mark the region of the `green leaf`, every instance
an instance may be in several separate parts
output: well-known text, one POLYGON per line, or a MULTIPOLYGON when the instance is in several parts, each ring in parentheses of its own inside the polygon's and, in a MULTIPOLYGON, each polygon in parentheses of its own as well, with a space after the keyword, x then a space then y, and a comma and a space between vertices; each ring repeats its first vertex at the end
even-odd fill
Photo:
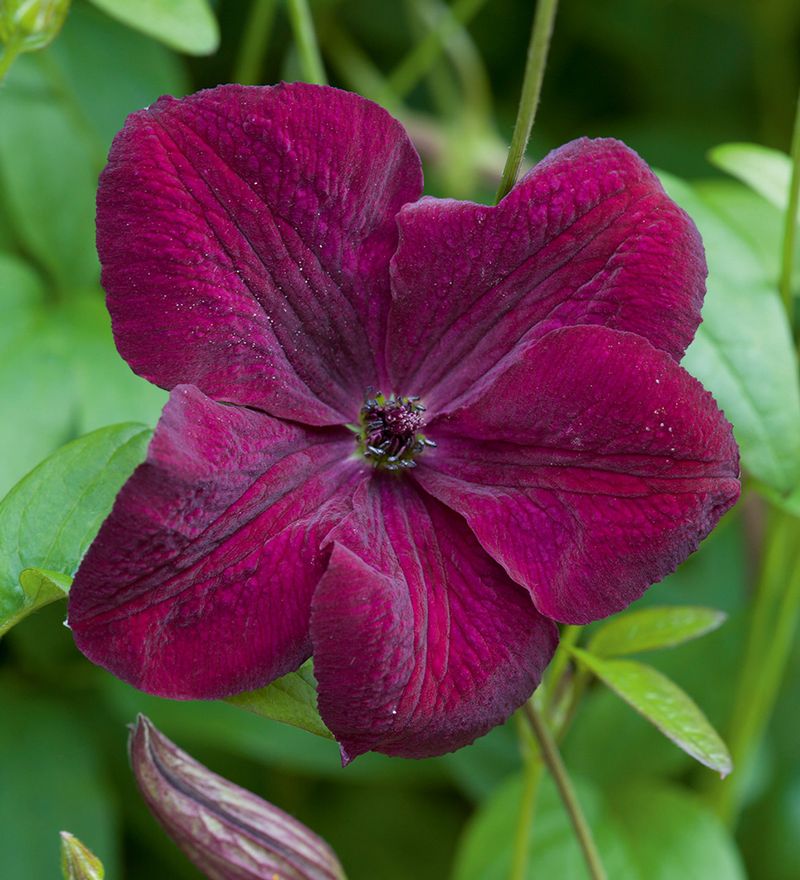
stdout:
POLYGON ((0 325, 0 498, 25 473, 55 448, 68 439, 72 420, 72 384, 62 356, 52 338, 47 335, 47 314, 44 291, 40 278, 27 264, 8 254, 0 254, 0 288, 3 304, 0 325))
MULTIPOLYGON (((731 836, 715 816, 697 798, 675 786, 653 782, 600 789, 580 779, 574 779, 577 794, 592 831, 609 878, 616 880, 745 880, 745 871, 731 836)), ((517 776, 498 789, 469 822, 457 855, 453 880, 507 880, 510 874, 523 785, 517 776)), ((549 878, 588 879, 585 863, 553 782, 547 777, 542 782, 533 821, 529 829, 526 880, 549 878)))
POLYGON ((163 93, 182 93, 186 85, 174 60, 165 49, 133 33, 92 9, 79 5, 71 10, 62 35, 47 50, 18 58, 0 91, 0 189, 4 194, 3 207, 20 246, 45 270, 49 280, 64 293, 97 285, 99 268, 94 243, 95 195, 98 175, 104 164, 110 140, 128 113, 146 106, 163 93))
POLYGON ((703 310, 703 322, 682 363, 694 375, 711 391, 733 425, 745 468, 759 481, 782 495, 791 492, 800 482, 800 389, 797 359, 786 317, 776 288, 767 275, 762 259, 728 223, 687 184, 664 175, 663 181, 668 192, 693 218, 702 234, 709 264, 708 292, 703 310))
POLYGON ((219 29, 212 10, 207 0, 92 0, 93 4, 130 27, 137 29, 179 51, 195 55, 208 55, 217 50, 219 43, 219 29))
POLYGON ((21 244, 60 286, 83 286, 94 282, 99 272, 94 243, 94 196, 100 157, 90 139, 73 118, 66 103, 56 99, 58 85, 47 59, 38 54, 20 57, 12 68, 0 94, 0 182, 8 214, 21 244))
POLYGON ((61 85, 60 97, 92 141, 99 161, 103 165, 112 138, 121 127, 129 113, 147 106, 164 94, 179 96, 187 93, 189 86, 182 61, 161 45, 113 20, 88 4, 73 5, 62 34, 46 52, 46 57, 61 85), (102 79, 98 81, 98 71, 102 71, 102 79))
POLYGON ((16 485, 0 504, 0 627, 6 628, 30 608, 30 591, 37 587, 47 589, 40 578, 47 578, 56 586, 64 586, 67 582, 57 576, 72 576, 101 523, 108 513, 121 486, 144 456, 150 432, 137 424, 123 424, 102 429, 74 441, 53 454, 16 485), (27 573, 24 585, 21 579, 26 569, 42 569, 41 573, 27 573))
POLYGON ((735 177, 757 192, 782 211, 786 211, 791 174, 791 161, 788 155, 778 150, 752 143, 727 143, 715 147, 709 151, 708 157, 712 164, 735 177))
POLYGON ((727 617, 724 613, 715 609, 691 606, 662 606, 637 610, 611 618, 596 631, 588 646, 588 652, 600 657, 611 657, 668 648, 699 637, 718 628, 727 617))
POLYGON ((259 715, 300 728, 329 739, 333 736, 320 717, 316 707, 317 697, 317 683, 313 673, 313 665, 310 659, 297 671, 283 676, 265 687, 257 690, 238 694, 228 698, 226 702, 259 715))
POLYGON ((732 762, 726 746, 703 713, 687 694, 671 680, 653 668, 634 661, 622 660, 604 660, 576 647, 572 652, 579 662, 691 757, 708 767, 717 771, 724 777, 732 770, 732 762))
POLYGON ((52 313, 53 333, 60 333, 60 343, 64 357, 69 365, 75 392, 75 412, 74 417, 76 433, 85 433, 105 425, 127 421, 136 421, 148 425, 154 425, 168 396, 167 392, 134 374, 116 350, 111 330, 111 323, 102 292, 99 290, 73 297, 52 313))
POLYGON ((22 603, 16 613, 4 620, 0 619, 0 637, 25 617, 46 605, 66 597, 73 579, 68 575, 57 572, 34 568, 22 570, 19 580, 23 595, 22 603))

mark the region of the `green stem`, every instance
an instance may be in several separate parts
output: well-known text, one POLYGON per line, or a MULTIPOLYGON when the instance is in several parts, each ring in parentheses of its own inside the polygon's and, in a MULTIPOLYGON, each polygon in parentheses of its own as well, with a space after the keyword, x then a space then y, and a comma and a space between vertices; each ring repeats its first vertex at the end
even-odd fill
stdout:
POLYGON ((573 678, 566 706, 560 711, 556 721, 556 742, 561 742, 566 734, 576 714, 577 710, 586 688, 591 681, 591 674, 583 667, 578 667, 573 678))
POLYGON ((446 41, 459 27, 468 23, 484 4, 487 0, 456 0, 448 14, 443 15, 437 27, 431 30, 423 40, 417 44, 414 48, 389 76, 389 84, 391 92, 395 98, 404 99, 428 72, 436 61, 446 41))
POLYGON ((547 673, 547 696, 545 705, 548 711, 552 709, 557 700, 565 672, 571 656, 570 649, 576 644, 582 630, 582 626, 567 625, 561 632, 559 645, 547 673))
POLYGON ((535 809, 536 797, 542 773, 542 763, 538 753, 530 748, 526 760, 523 781, 523 788, 515 836, 512 866, 508 880, 525 880, 527 875, 530 829, 533 823, 535 809))
POLYGON ((584 816, 571 781, 552 735, 547 725, 531 701, 524 705, 523 710, 538 743, 543 761, 554 780, 582 851, 590 877, 594 880, 606 880, 607 876, 587 822, 584 816))
POLYGON ((288 0, 288 11, 304 77, 307 82, 322 84, 326 84, 326 77, 307 0, 288 0))
POLYGON ((798 101, 795 116, 791 147, 792 171, 785 220, 782 253, 780 282, 779 286, 782 300, 788 316, 791 328, 794 328, 794 306, 792 292, 792 274, 795 242, 796 238, 798 205, 800 201, 800 95, 798 101))
POLYGON ((8 44, 0 55, 0 83, 3 80, 11 66, 20 53, 18 49, 13 46, 13 44, 8 44))
POLYGON ((531 33, 520 101, 510 148, 496 198, 498 202, 511 190, 516 181, 529 139, 538 106, 551 37, 553 30, 558 0, 538 0, 531 33))
POLYGON ((715 780, 709 791, 710 800, 716 812, 728 825, 734 825, 742 804, 743 792, 748 779, 748 770, 771 717, 789 658, 800 606, 800 559, 797 548, 800 535, 800 521, 786 513, 775 510, 771 518, 763 564, 756 590, 745 651, 729 728, 728 743, 736 772, 724 781, 715 780))
POLYGON ((252 0, 250 12, 246 21, 242 42, 234 70, 234 81, 246 85, 254 85, 261 82, 261 69, 264 56, 271 34, 277 8, 278 0, 252 0))

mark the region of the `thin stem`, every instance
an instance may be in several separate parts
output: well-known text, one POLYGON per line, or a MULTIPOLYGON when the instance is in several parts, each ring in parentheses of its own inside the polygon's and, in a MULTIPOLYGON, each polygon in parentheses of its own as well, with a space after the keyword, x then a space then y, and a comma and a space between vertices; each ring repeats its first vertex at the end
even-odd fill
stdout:
POLYGON ((522 795, 515 836, 512 866, 508 880, 525 880, 527 873, 527 869, 529 850, 529 836, 534 817, 537 792, 541 778, 542 764, 539 754, 531 749, 526 760, 524 771, 522 795))
POLYGON ((587 822, 584 816, 565 766, 549 728, 531 701, 527 701, 523 708, 524 713, 536 738, 543 760, 554 780, 582 851, 590 877, 594 880, 606 880, 607 876, 587 822))
POLYGON ((390 89, 395 98, 404 99, 428 72, 436 61, 446 41, 459 27, 468 23, 484 4, 487 0, 456 0, 448 14, 442 16, 437 26, 429 32, 400 63, 389 76, 390 89))
POLYGON ((317 41, 312 18, 307 0, 288 0, 288 10, 304 78, 308 82, 326 85, 327 81, 317 41))
POLYGON ((800 608, 800 560, 797 549, 800 521, 786 513, 774 511, 771 519, 763 565, 756 590, 747 641, 727 740, 737 772, 724 781, 715 780, 709 789, 710 801, 717 814, 729 825, 735 824, 740 809, 749 766, 771 717, 790 654, 800 608))
POLYGON ((570 648, 575 646, 582 630, 582 626, 568 625, 562 630, 559 644, 547 675, 547 694, 546 707, 548 711, 552 709, 557 700, 565 672, 570 659, 570 648))
POLYGON ((520 101, 510 148, 496 198, 498 202, 511 190, 516 181, 529 139, 538 106, 551 37, 553 30, 558 0, 538 0, 531 33, 520 101))
POLYGON ((792 274, 795 242, 796 238, 798 204, 800 200, 800 95, 795 113, 791 150, 792 171, 785 219, 782 254, 780 282, 779 286, 783 303, 789 319, 790 327, 794 328, 794 306, 792 292, 792 274))
POLYGON ((250 12, 246 21, 241 45, 234 70, 234 81, 246 85, 254 85, 261 82, 261 69, 265 51, 272 33, 272 28, 277 10, 278 0, 252 0, 250 12))

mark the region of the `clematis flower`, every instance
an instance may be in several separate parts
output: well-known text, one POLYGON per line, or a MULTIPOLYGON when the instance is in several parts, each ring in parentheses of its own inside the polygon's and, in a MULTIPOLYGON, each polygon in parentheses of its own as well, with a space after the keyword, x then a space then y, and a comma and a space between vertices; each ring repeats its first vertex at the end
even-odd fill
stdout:
POLYGON ((374 103, 335 89, 294 83, 272 87, 223 86, 179 100, 166 98, 131 116, 113 144, 98 192, 98 247, 117 346, 134 371, 172 392, 147 457, 127 483, 81 566, 71 592, 69 621, 78 645, 89 658, 145 691, 173 698, 217 698, 264 685, 314 656, 321 715, 338 739, 345 762, 369 749, 417 758, 459 748, 502 721, 532 693, 557 643, 556 621, 580 625, 624 608, 692 552, 738 495, 738 452, 730 428, 711 396, 678 364, 699 323, 706 269, 699 233, 634 152, 615 140, 577 140, 548 155, 497 207, 421 197, 420 161, 401 125, 374 103))

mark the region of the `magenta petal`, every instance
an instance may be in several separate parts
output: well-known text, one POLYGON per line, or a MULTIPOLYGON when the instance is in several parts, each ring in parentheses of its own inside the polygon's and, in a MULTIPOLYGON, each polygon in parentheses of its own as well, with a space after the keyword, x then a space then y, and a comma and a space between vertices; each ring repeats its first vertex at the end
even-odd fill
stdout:
POLYGON ((299 666, 310 654, 308 623, 311 596, 328 559, 319 544, 346 510, 359 473, 351 460, 352 440, 344 429, 307 429, 287 424, 258 412, 216 403, 190 385, 174 389, 150 446, 147 460, 129 479, 79 569, 69 598, 69 620, 77 645, 90 659, 144 691, 175 698, 214 698, 257 687, 299 666))
POLYGON ((215 399, 256 406, 274 415, 312 424, 329 424, 353 418, 369 385, 383 385, 385 321, 390 299, 388 262, 397 245, 396 213, 405 202, 418 198, 421 188, 420 160, 401 126, 380 107, 358 96, 334 89, 298 83, 269 87, 222 86, 179 100, 164 98, 130 117, 114 142, 98 193, 98 246, 117 345, 134 370, 164 388, 190 382, 215 399))
POLYGON ((527 349, 476 402, 432 423, 429 432, 440 444, 421 459, 415 475, 426 490, 463 515, 486 550, 503 565, 513 579, 530 590, 539 611, 562 622, 583 624, 624 608, 693 552, 739 495, 738 452, 731 429, 710 394, 673 359, 637 336, 595 326, 556 330, 527 349))
POLYGON ((335 542, 328 569, 321 580, 312 603, 311 632, 321 715, 339 741, 345 762, 368 750, 410 757, 423 757, 448 752, 467 744, 501 722, 532 693, 557 644, 557 627, 537 613, 528 597, 480 547, 462 519, 406 480, 378 474, 355 493, 354 511, 331 536, 335 542))
POLYGON ((536 166, 496 207, 446 200, 426 199, 404 208, 399 217, 400 245, 392 265, 393 303, 389 326, 389 365, 397 392, 422 395, 429 406, 440 411, 493 371, 500 371, 519 347, 555 328, 579 324, 597 324, 642 335, 679 360, 697 329, 705 287, 706 266, 700 237, 689 217, 668 198, 654 174, 634 152, 618 141, 580 139, 558 149, 536 166))

